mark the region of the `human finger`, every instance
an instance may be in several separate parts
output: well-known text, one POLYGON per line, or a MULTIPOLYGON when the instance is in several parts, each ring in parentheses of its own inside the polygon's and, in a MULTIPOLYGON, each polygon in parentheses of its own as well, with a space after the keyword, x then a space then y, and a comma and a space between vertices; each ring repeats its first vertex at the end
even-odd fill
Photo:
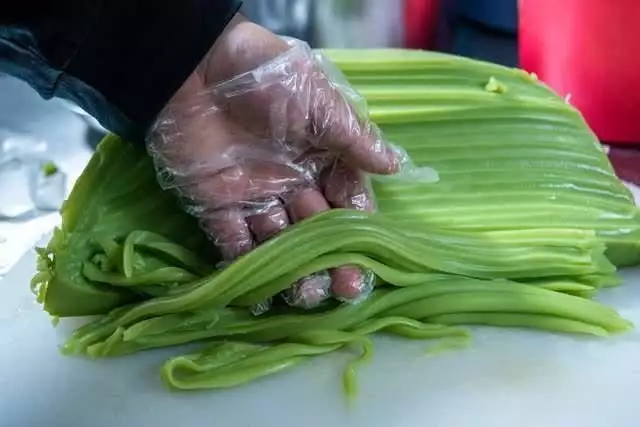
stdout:
MULTIPOLYGON (((330 209, 329 203, 321 192, 315 189, 306 188, 300 191, 291 197, 288 208, 293 221, 298 221, 309 217, 323 211, 330 209)), ((345 266, 331 269, 330 274, 331 279, 330 284, 331 292, 337 297, 343 299, 351 299, 356 298, 362 288, 362 276, 359 268, 351 266, 345 266)), ((328 282, 322 280, 322 277, 312 277, 305 280, 311 280, 318 285, 323 285, 328 282)), ((307 291, 306 295, 312 295, 313 291, 307 291)), ((305 285, 307 289, 314 287, 310 285, 305 285)))
MULTIPOLYGON (((322 184, 325 197, 333 208, 341 208, 354 209, 370 212, 374 210, 374 202, 364 174, 359 170, 350 167, 342 161, 338 161, 324 171, 322 179, 322 184)), ((332 270, 332 293, 340 298, 351 301, 356 300, 370 290, 373 284, 373 277, 357 267, 345 267, 332 270)))
POLYGON ((281 203, 277 203, 267 208, 266 211, 255 215, 249 216, 246 220, 250 230, 254 236, 257 244, 261 243, 273 237, 286 228, 290 223, 288 215, 284 207, 281 203))
POLYGON ((253 249, 255 245, 254 239, 246 222, 244 214, 238 209, 226 209, 228 210, 217 211, 209 214, 205 214, 201 219, 201 227, 208 235, 219 249, 224 260, 231 261, 247 253, 253 249))
POLYGON ((342 161, 337 161, 323 172, 321 180, 324 195, 333 208, 340 208, 353 209, 370 212, 374 210, 375 204, 371 190, 365 174, 360 170, 352 168, 342 161))

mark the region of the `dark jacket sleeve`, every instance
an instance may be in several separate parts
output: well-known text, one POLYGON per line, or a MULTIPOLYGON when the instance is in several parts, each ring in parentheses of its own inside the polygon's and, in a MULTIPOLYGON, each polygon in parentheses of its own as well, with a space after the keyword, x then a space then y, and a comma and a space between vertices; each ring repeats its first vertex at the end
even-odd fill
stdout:
POLYGON ((130 141, 143 141, 145 132, 156 116, 201 60, 241 5, 239 0, 19 0, 14 2, 0 14, 0 72, 6 72, 27 82, 46 99, 60 97, 76 103, 100 122, 105 128, 130 141))

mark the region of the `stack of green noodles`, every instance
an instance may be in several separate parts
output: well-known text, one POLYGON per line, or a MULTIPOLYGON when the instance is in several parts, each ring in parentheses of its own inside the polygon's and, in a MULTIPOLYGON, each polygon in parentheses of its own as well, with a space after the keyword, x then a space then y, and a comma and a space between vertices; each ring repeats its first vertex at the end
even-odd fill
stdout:
POLYGON ((147 349, 205 340, 200 351, 168 360, 162 368, 163 379, 173 388, 183 389, 231 387, 286 369, 311 357, 356 344, 363 353, 345 372, 346 390, 353 391, 355 363, 371 357, 371 334, 380 331, 415 339, 453 337, 463 339, 468 335, 462 324, 528 327, 603 337, 630 329, 632 325, 611 309, 589 299, 600 287, 618 284, 615 267, 640 263, 640 216, 629 192, 616 178, 607 159, 583 119, 571 106, 523 71, 442 54, 396 50, 359 51, 325 51, 367 100, 369 114, 391 140, 407 150, 415 164, 434 167, 441 177, 435 185, 404 179, 373 179, 380 212, 374 215, 340 210, 328 212, 294 226, 224 269, 215 270, 216 256, 192 218, 181 212, 172 196, 160 191, 148 156, 111 135, 103 141, 62 209, 62 223, 46 248, 39 249, 38 272, 31 283, 46 311, 56 317, 102 315, 75 332, 63 349, 68 353, 99 357, 120 355, 147 349), (251 307, 277 294, 301 277, 347 263, 374 271, 379 281, 369 298, 358 304, 332 302, 311 312, 281 305, 260 316, 251 315, 251 307))

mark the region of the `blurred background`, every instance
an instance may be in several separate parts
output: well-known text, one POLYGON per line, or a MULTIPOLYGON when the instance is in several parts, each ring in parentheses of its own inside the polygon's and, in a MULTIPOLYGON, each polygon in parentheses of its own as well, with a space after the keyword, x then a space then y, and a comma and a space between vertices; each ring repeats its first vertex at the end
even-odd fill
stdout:
MULTIPOLYGON (((638 39, 637 25, 640 20, 640 8, 636 0, 292 0, 244 0, 242 13, 276 33, 305 40, 316 48, 356 48, 397 47, 437 50, 511 66, 518 66, 535 73, 562 96, 570 95, 572 104, 579 108, 602 141, 617 146, 609 152, 621 178, 640 183, 640 153, 629 147, 640 142, 640 60, 630 52, 630 41, 638 39)), ((0 75, 0 276, 56 219, 55 212, 75 178, 81 171, 104 132, 92 119, 79 110, 59 100, 44 101, 25 84, 11 77, 0 75), (55 171, 44 172, 49 161, 56 165, 55 171)))
POLYGON ((273 31, 306 40, 314 47, 345 48, 390 47, 404 47, 445 51, 513 66, 517 64, 517 0, 340 0, 245 0, 243 8, 245 14, 273 31))
MULTIPOLYGON (((513 66, 517 65, 517 0, 244 0, 242 12, 251 19, 279 34, 295 37, 307 41, 315 48, 349 48, 404 47, 445 51, 513 66)), ((70 141, 80 138, 89 145, 95 146, 102 136, 102 131, 90 118, 59 100, 44 102, 24 83, 0 74, 0 132, 28 133, 30 137, 44 139, 54 142, 59 140, 70 141)))

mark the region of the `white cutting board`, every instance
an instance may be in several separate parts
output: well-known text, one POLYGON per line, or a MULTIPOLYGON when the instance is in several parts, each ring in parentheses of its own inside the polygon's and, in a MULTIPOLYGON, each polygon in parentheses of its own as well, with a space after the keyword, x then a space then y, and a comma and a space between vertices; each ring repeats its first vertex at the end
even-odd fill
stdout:
MULTIPOLYGON (((359 372, 361 394, 350 408, 341 394, 340 372, 350 355, 342 353, 318 358, 292 371, 233 390, 213 392, 170 393, 163 387, 157 374, 161 361, 182 349, 153 351, 121 358, 95 361, 61 356, 56 349, 73 326, 63 322, 54 330, 49 319, 34 302, 28 284, 35 256, 30 252, 0 283, 0 427, 137 427, 234 426, 279 427, 351 426, 508 427, 520 426, 551 427, 638 427, 640 423, 640 333, 634 332, 609 340, 578 338, 530 331, 480 328, 474 331, 474 342, 465 350, 429 356, 422 353, 428 343, 387 338, 378 339, 374 361, 359 372)), ((640 270, 625 271, 625 286, 604 292, 600 299, 614 306, 625 316, 640 325, 640 270)))
MULTIPOLYGON (((640 427, 640 341, 640 334, 635 332, 612 340, 590 340, 541 333, 487 328, 476 331, 474 343, 467 350, 435 356, 422 355, 426 343, 379 338, 374 362, 360 371, 361 394, 352 408, 347 407, 341 393, 340 372, 349 355, 339 354, 318 358, 300 368, 238 389, 220 392, 168 393, 159 381, 157 371, 163 360, 181 349, 150 352, 119 359, 94 361, 60 356, 56 348, 70 332, 72 326, 64 323, 54 330, 27 288, 33 270, 34 256, 30 254, 0 282, 0 427, 229 427, 244 426, 267 427, 380 427, 640 427)), ((58 152, 55 157, 68 173, 79 172, 89 152, 82 152, 85 128, 79 118, 52 111, 52 103, 45 104, 22 82, 5 79, 0 100, 3 124, 18 124, 49 141, 58 152)), ((640 270, 625 273, 626 285, 603 294, 600 300, 612 304, 640 327, 640 270)))

